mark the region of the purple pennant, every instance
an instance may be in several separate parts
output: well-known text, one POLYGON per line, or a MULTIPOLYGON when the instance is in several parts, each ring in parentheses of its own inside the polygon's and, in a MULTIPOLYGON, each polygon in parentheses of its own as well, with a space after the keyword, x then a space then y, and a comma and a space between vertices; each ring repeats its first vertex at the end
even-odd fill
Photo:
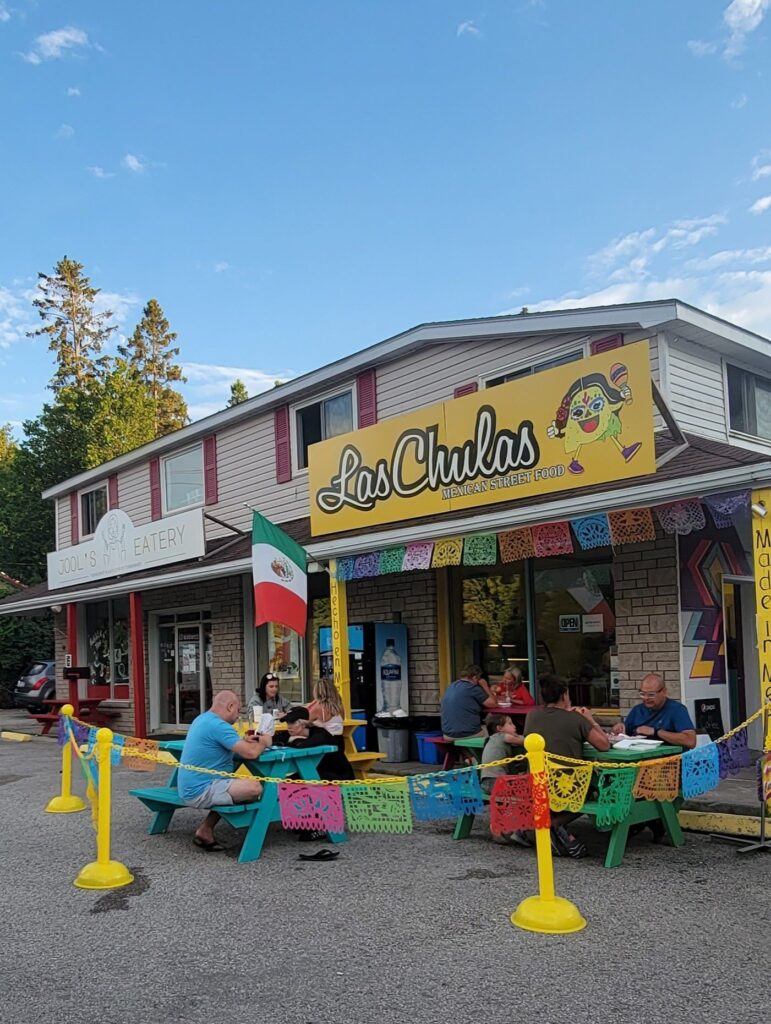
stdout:
POLYGON ((73 721, 71 723, 72 732, 75 740, 78 746, 88 741, 89 737, 90 727, 73 721))
POLYGON ((380 552, 370 552, 356 557, 353 572, 353 578, 356 579, 378 576, 379 572, 380 552))
POLYGON ((750 765, 747 731, 746 727, 724 741, 718 743, 719 767, 720 778, 724 779, 739 772, 750 765))
POLYGON ((68 739, 66 720, 64 716, 60 716, 57 723, 57 741, 59 746, 64 746, 68 739))

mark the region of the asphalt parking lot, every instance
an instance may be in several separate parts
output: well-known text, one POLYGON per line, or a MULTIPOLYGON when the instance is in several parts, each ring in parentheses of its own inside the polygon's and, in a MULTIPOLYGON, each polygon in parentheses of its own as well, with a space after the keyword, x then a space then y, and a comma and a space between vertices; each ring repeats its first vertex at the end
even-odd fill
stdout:
POLYGON ((557 892, 575 901, 590 923, 584 932, 562 938, 526 933, 511 926, 508 916, 521 899, 537 891, 533 853, 491 845, 480 818, 469 841, 452 842, 449 824, 422 825, 410 836, 352 836, 337 861, 305 863, 297 857, 309 848, 273 825, 260 861, 242 866, 235 860, 241 836, 226 825, 219 826, 226 853, 204 853, 190 839, 201 812, 178 812, 168 835, 147 836, 149 812, 127 793, 133 786, 164 782, 165 768, 153 776, 118 769, 114 777, 113 854, 137 876, 133 886, 103 894, 78 890, 71 884, 82 866, 96 856, 89 814, 49 815, 42 810, 59 785, 59 752, 54 740, 40 737, 28 743, 0 742, 0 866, 2 881, 0 1020, 22 1024, 43 1019, 61 1022, 219 1022, 250 1019, 300 1024, 384 1021, 415 1024, 464 1021, 625 1022, 761 1022, 768 1006, 765 947, 770 907, 771 857, 767 854, 741 856, 731 847, 691 834, 680 851, 635 838, 623 866, 608 872, 601 867, 604 837, 578 826, 592 854, 585 862, 557 861, 557 892))

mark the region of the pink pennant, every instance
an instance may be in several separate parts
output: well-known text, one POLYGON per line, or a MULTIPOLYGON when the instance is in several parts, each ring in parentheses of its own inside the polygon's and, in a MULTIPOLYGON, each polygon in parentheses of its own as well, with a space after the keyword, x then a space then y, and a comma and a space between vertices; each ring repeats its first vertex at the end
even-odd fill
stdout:
POLYGON ((546 557, 558 555, 569 554, 573 553, 573 544, 570 531, 570 523, 564 522, 547 523, 532 527, 532 533, 535 557, 546 557))
POLYGON ((305 829, 339 833, 344 831, 345 823, 342 799, 340 787, 331 785, 308 785, 304 783, 280 783, 279 788, 279 802, 282 825, 287 829, 305 829))

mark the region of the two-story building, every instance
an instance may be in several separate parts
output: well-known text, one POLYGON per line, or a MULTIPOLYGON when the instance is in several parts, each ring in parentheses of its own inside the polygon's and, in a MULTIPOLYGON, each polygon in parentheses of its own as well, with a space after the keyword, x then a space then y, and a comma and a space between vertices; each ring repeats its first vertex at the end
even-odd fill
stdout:
POLYGON ((319 633, 330 622, 328 565, 346 583, 349 623, 400 622, 407 630, 410 711, 436 713, 442 690, 468 662, 479 662, 494 682, 508 665, 519 665, 532 688, 539 673, 552 670, 571 679, 575 702, 622 710, 634 703, 643 671, 661 671, 671 693, 701 712, 719 709, 725 728, 756 710, 760 697, 755 647, 749 491, 771 485, 771 347, 768 340, 676 300, 426 324, 355 353, 68 480, 44 493, 56 508, 56 550, 50 554, 48 582, 0 603, 0 613, 55 611, 58 677, 66 659, 91 668, 90 693, 103 696, 121 712, 116 728, 139 736, 185 726, 209 702, 213 690, 230 687, 249 699, 262 671, 278 670, 287 696, 303 699, 321 668, 319 633), (305 546, 311 559, 308 631, 302 638, 277 626, 254 627, 250 526, 255 508, 305 546))

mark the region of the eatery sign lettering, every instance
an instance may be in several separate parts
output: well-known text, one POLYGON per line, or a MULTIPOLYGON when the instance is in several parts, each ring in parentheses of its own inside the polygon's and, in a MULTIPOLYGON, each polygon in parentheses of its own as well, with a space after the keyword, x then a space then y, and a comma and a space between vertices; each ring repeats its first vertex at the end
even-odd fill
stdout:
POLYGON ((644 341, 538 374, 537 389, 529 377, 436 405, 313 445, 308 452, 312 534, 317 535, 369 526, 644 475, 656 472, 648 342, 644 341))
POLYGON ((202 510, 194 509, 137 527, 123 510, 114 509, 107 512, 99 522, 92 537, 82 543, 48 553, 48 585, 51 590, 67 586, 126 574, 201 556, 206 552, 202 510))

